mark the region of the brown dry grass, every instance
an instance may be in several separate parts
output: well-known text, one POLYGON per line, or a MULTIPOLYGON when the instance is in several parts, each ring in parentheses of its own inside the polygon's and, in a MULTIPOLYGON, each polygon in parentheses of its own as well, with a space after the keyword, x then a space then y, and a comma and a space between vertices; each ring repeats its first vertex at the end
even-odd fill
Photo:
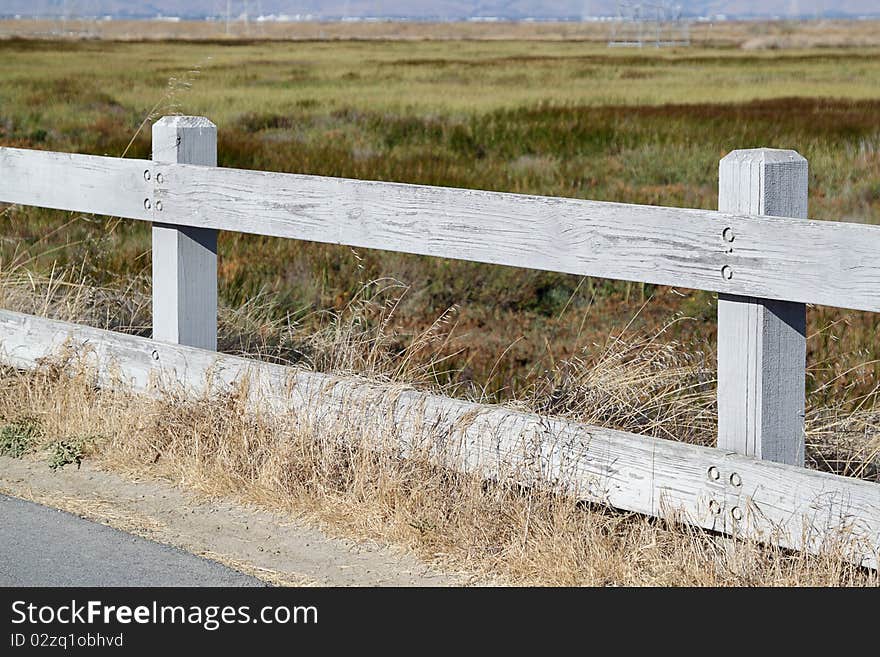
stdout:
POLYGON ((4 372, 0 406, 4 415, 24 413, 39 418, 47 436, 98 434, 90 455, 107 468, 168 479, 212 496, 230 496, 313 520, 332 532, 405 546, 438 566, 477 573, 501 583, 547 585, 878 585, 877 575, 851 566, 832 555, 812 557, 744 542, 734 542, 683 526, 600 508, 586 508, 546 490, 520 490, 485 482, 435 467, 423 459, 402 460, 373 448, 378 437, 358 432, 358 425, 342 421, 331 431, 317 432, 294 417, 278 420, 250 415, 233 399, 192 402, 147 399, 95 388, 87 371, 68 379, 50 368, 34 374, 4 372))
MULTIPOLYGON (((376 435, 353 415, 318 427, 302 416, 268 417, 247 412, 237 396, 192 401, 173 396, 151 399, 94 387, 92 374, 72 363, 64 370, 51 362, 34 374, 4 370, 0 383, 0 413, 6 423, 25 417, 37 418, 47 444, 61 437, 87 437, 88 456, 108 468, 170 480, 212 496, 230 496, 317 522, 330 532, 405 546, 433 564, 509 584, 564 585, 812 585, 877 586, 877 574, 848 565, 834 554, 808 556, 746 542, 736 542, 670 522, 585 505, 550 491, 490 483, 434 466, 427 458, 399 459, 391 436, 376 435)), ((655 338, 617 338, 592 356, 562 364, 519 405, 650 434, 706 442, 713 422, 711 369, 701 357, 684 357, 675 346, 655 338)), ((396 304, 380 295, 351 303, 348 311, 332 317, 311 342, 312 355, 304 364, 391 381, 413 381, 431 387, 431 344, 446 339, 442 321, 434 333, 404 340, 391 333, 387 320, 396 304)), ((868 402, 858 412, 811 409, 811 440, 842 453, 870 479, 880 446, 875 413, 868 402), (858 436, 849 448, 828 440, 843 435, 858 436)), ((55 295, 15 292, 24 285, 21 273, 3 286, 2 306, 18 300, 34 311, 33 297, 66 311, 71 320, 88 307, 89 290, 54 285, 55 295)), ((32 279, 32 293, 52 285, 32 279)), ((225 316, 249 315, 248 308, 225 316)))
MULTIPOLYGON (((595 22, 454 22, 442 23, 420 22, 350 22, 232 23, 228 34, 224 22, 192 21, 116 21, 0 20, 0 38, 81 38, 126 41, 149 40, 253 41, 272 40, 395 40, 564 41, 607 42, 612 34, 612 24, 595 22)), ((749 49, 777 49, 823 47, 877 47, 880 43, 876 20, 776 20, 772 21, 732 21, 692 23, 689 31, 692 44, 703 46, 731 46, 749 49)))

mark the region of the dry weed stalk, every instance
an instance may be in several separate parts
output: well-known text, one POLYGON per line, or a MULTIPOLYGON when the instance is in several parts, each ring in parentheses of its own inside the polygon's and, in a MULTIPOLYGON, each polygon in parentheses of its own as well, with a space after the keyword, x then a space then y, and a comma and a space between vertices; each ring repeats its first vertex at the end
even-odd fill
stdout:
POLYGON ((446 568, 495 578, 502 583, 574 585, 877 585, 876 574, 850 566, 832 554, 815 557, 718 537, 680 524, 580 504, 549 489, 488 482, 438 467, 424 454, 399 458, 394 436, 373 434, 374 423, 363 422, 357 410, 318 422, 306 414, 272 418, 246 411, 242 395, 189 401, 171 396, 160 400, 131 396, 120 390, 95 388, 92 373, 69 362, 65 368, 47 366, 34 373, 3 372, 0 410, 6 418, 25 412, 41 421, 46 436, 99 433, 101 438, 89 444, 90 456, 107 468, 166 478, 210 496, 229 496, 308 518, 332 532, 394 543, 414 550, 425 559, 446 568))
MULTIPOLYGON (((38 418, 46 437, 98 435, 86 445, 88 454, 106 467, 167 478, 212 496, 231 496, 308 518, 334 532, 406 546, 436 564, 508 583, 574 585, 877 585, 877 575, 846 564, 832 552, 815 557, 723 538, 676 523, 581 504, 548 488, 519 486, 502 477, 494 483, 439 467, 430 458, 431 435, 425 434, 426 451, 402 457, 398 437, 382 432, 355 409, 318 423, 306 414, 277 417, 256 414, 245 408, 243 394, 194 401, 170 393, 163 399, 136 398, 120 388, 96 388, 94 374, 71 358, 26 374, 5 369, 0 388, 0 412, 7 421, 24 416, 38 418)), ((663 436, 682 436, 700 442, 713 423, 711 367, 701 355, 684 357, 677 345, 661 343, 658 338, 618 337, 558 367, 516 405, 663 436)), ((448 333, 448 314, 429 332, 406 337, 395 333, 394 316, 403 288, 391 281, 374 283, 339 313, 327 314, 323 329, 312 335, 301 335, 295 317, 271 321, 270 298, 224 314, 225 337, 235 343, 235 328, 264 328, 256 353, 278 357, 296 341, 303 364, 389 382, 414 380, 428 388, 438 367, 430 360, 448 333)), ((104 324, 118 302, 112 290, 94 290, 58 273, 46 280, 18 273, 0 277, 0 302, 6 307, 104 324)), ((809 423, 812 448, 830 444, 830 437, 849 437, 834 448, 862 466, 850 470, 872 476, 878 440, 872 399, 852 411, 812 410, 809 423)), ((144 304, 133 304, 130 315, 145 323, 144 304)))

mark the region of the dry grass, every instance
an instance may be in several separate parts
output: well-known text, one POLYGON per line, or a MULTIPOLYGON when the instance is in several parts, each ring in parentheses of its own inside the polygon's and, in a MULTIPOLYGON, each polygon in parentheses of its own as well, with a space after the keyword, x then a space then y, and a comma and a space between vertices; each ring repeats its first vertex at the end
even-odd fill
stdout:
MULTIPOLYGON (((35 417, 45 438, 41 450, 60 437, 89 437, 86 455, 108 468, 171 480, 211 496, 231 496, 318 522, 329 532, 405 546, 436 565, 511 584, 566 585, 878 585, 877 575, 848 565, 833 554, 815 557, 722 538, 670 522, 584 505, 548 490, 519 488, 485 481, 437 467, 426 458, 398 459, 393 436, 378 435, 355 412, 318 426, 305 416, 268 417, 247 412, 236 395, 210 400, 150 399, 94 387, 92 373, 71 362, 65 370, 50 362, 34 374, 5 370, 0 381, 0 413, 6 422, 35 417)), ((706 442, 711 439, 713 372, 703 357, 686 356, 661 337, 614 338, 551 372, 518 405, 656 435, 706 442)), ((446 339, 449 328, 441 321, 433 333, 402 337, 391 331, 397 288, 377 285, 370 296, 362 296, 326 321, 325 330, 302 342, 313 351, 303 364, 390 381, 413 381, 432 388, 433 345, 446 339)), ((861 475, 875 478, 878 448, 877 419, 867 401, 858 410, 811 409, 811 441, 862 465, 861 475)), ((85 289, 42 283, 56 293, 40 306, 60 308, 75 318, 91 298, 85 289)), ((9 284, 2 286, 4 303, 32 298, 9 284)), ((247 307, 224 315, 259 322, 259 312, 247 307)), ((480 390, 458 390, 478 398, 480 390)), ((285 329, 296 333, 294 322, 285 329)))
POLYGON ((358 424, 342 420, 329 432, 324 424, 319 432, 297 417, 278 420, 246 414, 235 399, 183 403, 178 400, 151 400, 94 388, 86 371, 67 379, 50 368, 34 374, 4 373, 0 407, 5 415, 25 412, 39 418, 48 436, 99 432, 103 438, 92 444, 92 456, 107 468, 166 478, 212 496, 232 496, 319 522, 329 531, 406 546, 437 565, 497 578, 500 583, 567 585, 877 585, 876 575, 848 565, 833 556, 810 557, 744 542, 733 542, 682 526, 599 508, 586 508, 546 490, 521 490, 485 482, 438 468, 421 459, 402 460, 373 448, 380 437, 359 432, 358 424))
MULTIPOLYGON (((517 22, 511 21, 487 22, 349 22, 231 23, 228 33, 223 21, 154 21, 0 20, 0 38, 54 38, 135 41, 189 40, 200 41, 339 41, 343 40, 418 41, 474 40, 479 41, 569 41, 605 44, 612 35, 612 24, 596 22, 517 22)), ((699 45, 757 48, 852 47, 880 45, 876 20, 777 20, 773 21, 733 21, 693 23, 689 31, 692 43, 699 45)))

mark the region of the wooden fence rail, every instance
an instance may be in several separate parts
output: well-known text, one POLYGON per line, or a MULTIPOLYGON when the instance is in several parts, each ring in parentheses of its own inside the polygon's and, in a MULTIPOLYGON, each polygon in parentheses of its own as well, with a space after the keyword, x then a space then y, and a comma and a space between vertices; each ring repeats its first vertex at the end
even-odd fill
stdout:
POLYGON ((876 568, 880 548, 880 485, 804 469, 805 304, 812 303, 880 312, 880 227, 807 220, 807 162, 795 152, 763 149, 735 151, 720 161, 720 211, 669 208, 221 168, 216 167, 216 127, 202 117, 166 117, 153 126, 153 161, 0 148, 0 202, 116 216, 153 222, 153 341, 0 310, 0 356, 7 364, 30 369, 66 343, 88 352, 105 376, 115 365, 135 390, 148 391, 156 380, 202 395, 256 376, 260 405, 323 418, 345 416, 354 408, 380 432, 394 432, 405 449, 429 433, 439 462, 495 477, 505 469, 526 470, 585 499, 651 515, 675 514, 698 526, 813 551, 843 538, 856 562, 876 568), (382 402, 372 385, 216 354, 217 230, 227 230, 714 291, 719 293, 719 448, 702 448, 409 391, 382 402))
POLYGON ((3 148, 0 152, 0 201, 188 226, 298 239, 705 290, 733 294, 880 312, 880 274, 875 261, 880 248, 880 227, 850 223, 760 217, 715 211, 659 207, 233 169, 3 148), (735 238, 732 244, 726 241, 725 230, 735 238))

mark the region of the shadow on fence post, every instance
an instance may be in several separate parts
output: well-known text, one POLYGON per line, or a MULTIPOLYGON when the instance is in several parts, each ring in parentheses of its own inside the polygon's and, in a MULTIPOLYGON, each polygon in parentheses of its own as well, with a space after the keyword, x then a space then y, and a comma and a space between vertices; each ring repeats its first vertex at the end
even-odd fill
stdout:
MULTIPOLYGON (((216 351, 217 338, 217 229, 181 227, 154 222, 152 230, 153 339, 216 351)), ((154 124, 152 130, 152 155, 155 162, 217 166, 217 129, 211 121, 203 117, 170 116, 164 117, 154 124)), ((161 217, 161 200, 154 199, 154 217, 161 217)), ((162 167, 156 167, 153 173, 157 178, 155 182, 161 185, 162 167)))
MULTIPOLYGON (((721 294, 718 301, 718 446, 723 449, 785 464, 804 466, 804 411, 806 346, 805 333, 805 304, 721 294)), ((807 218, 807 161, 793 150, 752 149, 733 151, 719 162, 719 210, 732 213, 807 218)), ((734 231, 731 227, 723 232, 724 247, 735 250, 739 247, 734 231)))

